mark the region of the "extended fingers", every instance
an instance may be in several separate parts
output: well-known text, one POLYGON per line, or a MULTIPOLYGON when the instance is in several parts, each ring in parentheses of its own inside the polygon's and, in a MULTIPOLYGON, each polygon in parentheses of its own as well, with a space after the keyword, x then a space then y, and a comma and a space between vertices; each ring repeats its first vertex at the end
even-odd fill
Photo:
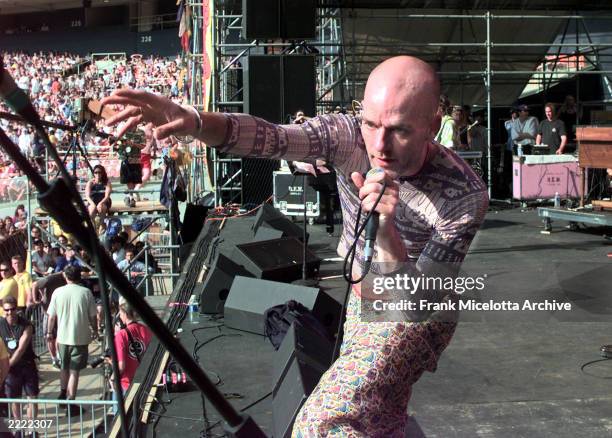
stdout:
POLYGON ((128 107, 110 117, 106 121, 106 125, 111 126, 130 118, 138 118, 142 119, 142 109, 137 106, 128 106, 128 107))

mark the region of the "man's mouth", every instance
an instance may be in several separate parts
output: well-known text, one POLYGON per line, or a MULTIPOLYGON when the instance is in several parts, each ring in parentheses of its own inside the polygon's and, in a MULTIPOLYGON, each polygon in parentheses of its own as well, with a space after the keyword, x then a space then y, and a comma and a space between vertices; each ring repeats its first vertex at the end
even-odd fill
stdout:
POLYGON ((372 157, 375 164, 380 166, 383 167, 388 166, 394 162, 395 160, 392 159, 387 157, 372 157))

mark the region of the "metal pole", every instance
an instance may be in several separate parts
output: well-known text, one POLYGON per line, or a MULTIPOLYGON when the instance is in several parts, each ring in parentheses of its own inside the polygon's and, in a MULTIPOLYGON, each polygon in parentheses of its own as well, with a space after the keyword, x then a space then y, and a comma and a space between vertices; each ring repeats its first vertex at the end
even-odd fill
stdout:
POLYGON ((492 176, 491 143, 491 30, 490 32, 491 16, 490 11, 487 11, 486 16, 486 30, 487 34, 486 47, 487 54, 486 77, 486 88, 487 110, 487 185, 489 198, 492 198, 492 176))
MULTIPOLYGON (((29 273, 31 277, 33 271, 32 267, 31 252, 32 248, 31 233, 31 223, 33 219, 31 204, 30 187, 29 181, 26 180, 26 194, 28 209, 28 214, 26 223, 27 241, 28 253, 27 251, 25 262, 30 255, 30 260, 29 273)), ((42 232, 41 235, 39 238, 42 237, 42 232)))

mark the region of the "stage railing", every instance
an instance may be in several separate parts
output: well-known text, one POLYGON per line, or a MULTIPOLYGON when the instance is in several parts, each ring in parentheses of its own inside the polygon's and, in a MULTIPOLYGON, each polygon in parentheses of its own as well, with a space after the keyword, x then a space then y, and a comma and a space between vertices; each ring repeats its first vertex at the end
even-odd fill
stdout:
POLYGON ((7 411, 6 418, 2 419, 6 428, 15 435, 21 430, 21 436, 26 436, 31 431, 35 431, 39 437, 48 437, 52 436, 59 437, 82 437, 86 436, 95 437, 105 437, 112 423, 117 401, 83 400, 24 399, 0 398, 0 406, 4 406, 7 411), (32 411, 31 417, 27 415, 28 410, 36 409, 37 412, 32 411), (14 416, 13 408, 18 413, 18 417, 14 416))

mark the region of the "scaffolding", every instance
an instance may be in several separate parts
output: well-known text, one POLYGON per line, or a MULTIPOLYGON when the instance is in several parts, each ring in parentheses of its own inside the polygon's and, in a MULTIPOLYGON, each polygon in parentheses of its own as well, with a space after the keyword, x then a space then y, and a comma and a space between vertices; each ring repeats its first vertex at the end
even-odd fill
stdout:
MULTIPOLYGON (((262 48, 283 50, 290 54, 304 44, 317 49, 317 110, 319 114, 336 107, 347 108, 354 99, 359 99, 371 68, 384 58, 395 55, 414 55, 439 66, 439 73, 444 84, 458 91, 458 103, 463 103, 470 86, 483 89, 484 100, 473 108, 485 110, 487 122, 486 177, 490 196, 492 187, 491 137, 492 129, 492 108, 510 106, 506 103, 495 102, 492 97, 498 84, 524 84, 530 81, 540 81, 544 97, 557 78, 566 78, 568 74, 559 61, 563 57, 585 58, 592 69, 577 69, 573 74, 579 91, 580 77, 586 75, 601 75, 609 96, 612 96, 610 77, 612 70, 602 69, 602 60, 609 60, 612 43, 594 41, 584 20, 611 20, 612 16, 604 14, 526 13, 494 13, 490 11, 458 11, 454 13, 411 13, 400 9, 393 11, 330 7, 317 9, 317 37, 314 41, 294 42, 267 42, 256 40, 248 42, 240 39, 242 16, 236 4, 217 0, 213 16, 213 40, 214 58, 213 85, 210 103, 211 110, 225 112, 243 112, 241 59, 252 54, 262 54, 262 48), (359 18, 376 22, 388 20, 391 26, 408 26, 427 20, 434 21, 456 20, 459 28, 457 42, 451 39, 458 31, 453 30, 446 41, 401 43, 375 40, 358 41, 355 23, 359 18), (528 24, 537 32, 538 22, 559 21, 559 27, 564 28, 560 42, 528 42, 495 40, 493 36, 496 30, 528 24), (516 69, 495 68, 500 62, 533 63, 533 51, 556 50, 553 54, 544 52, 548 68, 538 72, 532 68, 516 69), (569 41, 568 32, 573 22, 575 41, 569 41)), ((227 203, 241 203, 241 171, 239 159, 212 151, 212 177, 216 205, 227 203)), ((594 106, 601 106, 611 102, 605 100, 587 103, 594 106)), ((576 98, 580 104, 580 94, 578 90, 576 98)))

